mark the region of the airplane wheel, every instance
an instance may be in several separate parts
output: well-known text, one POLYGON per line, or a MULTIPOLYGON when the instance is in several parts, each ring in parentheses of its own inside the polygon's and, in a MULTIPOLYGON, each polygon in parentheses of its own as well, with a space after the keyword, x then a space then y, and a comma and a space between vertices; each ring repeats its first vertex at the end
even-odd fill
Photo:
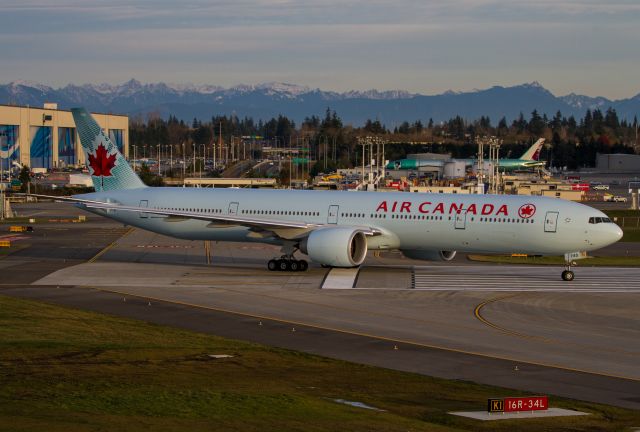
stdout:
POLYGON ((295 260, 291 260, 290 262, 289 260, 289 269, 294 272, 299 270, 300 268, 299 262, 295 260))
POLYGON ((565 281, 571 281, 573 280, 575 276, 573 271, 567 270, 566 270, 562 272, 562 279, 565 281))
POLYGON ((276 260, 274 259, 272 259, 268 261, 268 270, 272 271, 276 271, 278 268, 278 264, 276 260))
POLYGON ((297 263, 299 263, 299 270, 301 271, 305 271, 307 270, 309 266, 307 261, 305 260, 301 260, 297 263))
POLYGON ((278 269, 281 271, 288 271, 289 269, 289 263, 287 260, 281 259, 282 260, 278 260, 278 269))

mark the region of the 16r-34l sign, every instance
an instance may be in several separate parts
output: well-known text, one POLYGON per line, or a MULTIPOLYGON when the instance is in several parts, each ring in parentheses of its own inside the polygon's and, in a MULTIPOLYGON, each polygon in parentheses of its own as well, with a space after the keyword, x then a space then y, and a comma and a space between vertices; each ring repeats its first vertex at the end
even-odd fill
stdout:
POLYGON ((548 396, 530 396, 528 397, 510 397, 499 399, 488 399, 488 412, 507 412, 530 411, 548 410, 548 396))

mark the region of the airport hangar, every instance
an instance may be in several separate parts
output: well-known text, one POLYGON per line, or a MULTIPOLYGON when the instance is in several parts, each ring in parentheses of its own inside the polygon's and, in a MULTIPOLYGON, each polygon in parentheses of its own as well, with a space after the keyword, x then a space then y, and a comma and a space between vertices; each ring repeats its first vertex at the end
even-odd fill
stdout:
MULTIPOLYGON (((15 162, 33 169, 47 170, 60 168, 85 166, 84 156, 71 112, 66 110, 59 110, 56 103, 45 103, 42 108, 24 106, 0 105, 0 147, 1 155, 0 162, 4 171, 15 162)), ((112 141, 127 158, 129 153, 129 117, 122 115, 91 113, 98 123, 108 135, 112 141)))

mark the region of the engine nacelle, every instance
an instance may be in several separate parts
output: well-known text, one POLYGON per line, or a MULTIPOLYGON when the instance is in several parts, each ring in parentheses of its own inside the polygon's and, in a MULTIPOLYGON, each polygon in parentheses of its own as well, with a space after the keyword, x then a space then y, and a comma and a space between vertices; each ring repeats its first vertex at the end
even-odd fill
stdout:
POLYGON ((308 237, 300 243, 300 250, 304 253, 308 255, 310 259, 321 264, 336 267, 351 267, 360 266, 366 257, 368 247, 366 237, 364 233, 357 229, 346 227, 336 227, 334 228, 324 228, 312 231, 308 237))
POLYGON ((423 250, 402 250, 403 255, 409 258, 418 260, 435 261, 451 261, 456 255, 456 251, 445 251, 423 250))

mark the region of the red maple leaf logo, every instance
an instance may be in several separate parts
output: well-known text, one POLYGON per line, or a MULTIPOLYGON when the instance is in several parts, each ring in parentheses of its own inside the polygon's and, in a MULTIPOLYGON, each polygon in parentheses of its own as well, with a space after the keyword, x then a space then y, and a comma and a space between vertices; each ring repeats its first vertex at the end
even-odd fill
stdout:
POLYGON ((518 210, 518 213, 521 218, 528 218, 532 217, 535 213, 536 209, 535 205, 531 204, 524 204, 526 205, 522 205, 518 210))
POLYGON ((111 169, 115 166, 116 156, 115 154, 111 155, 108 155, 106 149, 102 143, 101 143, 96 150, 95 155, 89 155, 89 164, 93 171, 92 175, 97 176, 105 176, 107 177, 112 176, 111 169))

